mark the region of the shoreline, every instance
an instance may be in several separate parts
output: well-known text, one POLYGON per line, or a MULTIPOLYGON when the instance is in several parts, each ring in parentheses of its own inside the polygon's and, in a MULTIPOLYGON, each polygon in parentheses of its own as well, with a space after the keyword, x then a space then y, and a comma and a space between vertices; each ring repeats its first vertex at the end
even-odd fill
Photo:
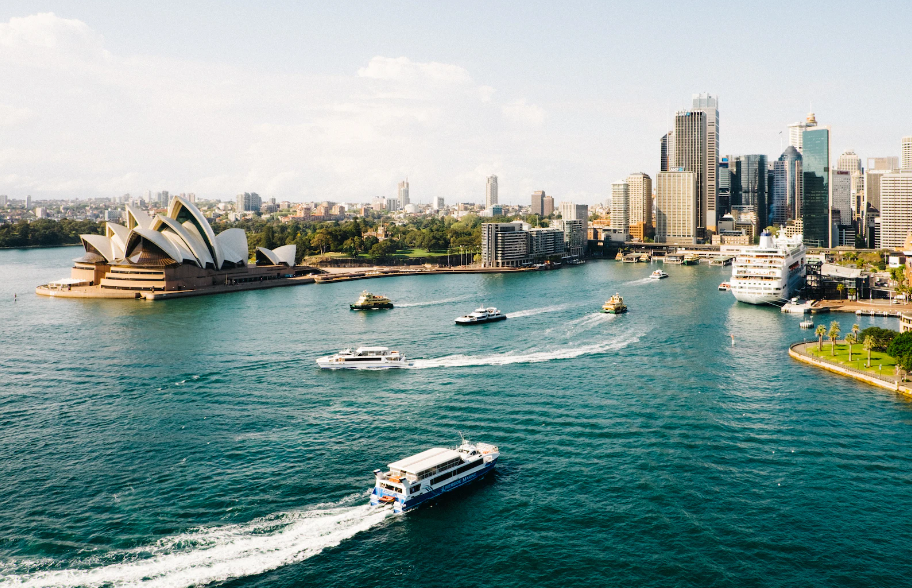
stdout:
POLYGON ((897 378, 884 377, 847 367, 839 363, 826 360, 812 356, 806 352, 807 347, 817 345, 816 342, 803 342, 791 344, 788 351, 790 357, 796 360, 828 371, 882 388, 893 391, 908 397, 912 398, 912 388, 901 384, 897 378))

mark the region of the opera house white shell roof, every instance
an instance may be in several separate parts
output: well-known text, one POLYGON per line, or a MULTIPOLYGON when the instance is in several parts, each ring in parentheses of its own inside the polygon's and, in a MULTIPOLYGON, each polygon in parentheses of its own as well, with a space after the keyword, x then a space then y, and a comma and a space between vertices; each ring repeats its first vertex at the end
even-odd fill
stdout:
MULTIPOLYGON (((82 243, 86 251, 86 256, 77 261, 162 266, 180 264, 190 264, 205 269, 219 270, 246 266, 248 262, 248 244, 246 234, 242 229, 232 228, 216 235, 199 209, 193 204, 179 196, 172 199, 165 215, 158 214, 153 217, 142 211, 126 205, 127 226, 110 222, 106 223, 105 235, 80 235, 82 243)), ((257 263, 294 266, 296 245, 286 245, 273 250, 257 248, 257 263)))

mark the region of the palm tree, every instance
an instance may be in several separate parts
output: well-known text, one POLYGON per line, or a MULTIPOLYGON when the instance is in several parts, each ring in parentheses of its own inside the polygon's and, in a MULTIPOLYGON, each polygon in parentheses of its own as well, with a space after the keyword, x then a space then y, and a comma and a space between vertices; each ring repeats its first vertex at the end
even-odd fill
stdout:
POLYGON ((831 351, 833 356, 835 356, 835 349, 836 341, 840 333, 840 324, 836 321, 832 321, 829 330, 828 335, 831 340, 831 351))
POLYGON ((853 324, 851 330, 857 342, 860 329, 860 326, 856 323, 857 324, 853 324))
POLYGON ((852 345, 857 342, 856 337, 851 333, 846 335, 845 340, 848 346, 849 355, 848 360, 850 364, 852 361, 852 345))
POLYGON ((863 343, 863 347, 867 352, 868 357, 867 358, 867 363, 866 367, 870 367, 871 353, 872 348, 873 350, 874 344, 874 338, 870 335, 865 337, 863 343))
POLYGON ((822 340, 825 335, 826 337, 826 326, 820 325, 816 328, 815 333, 818 338, 818 351, 822 353, 822 340))
POLYGON ((842 299, 842 295, 845 290, 845 285, 841 284, 838 284, 836 289, 839 294, 839 298, 842 299))

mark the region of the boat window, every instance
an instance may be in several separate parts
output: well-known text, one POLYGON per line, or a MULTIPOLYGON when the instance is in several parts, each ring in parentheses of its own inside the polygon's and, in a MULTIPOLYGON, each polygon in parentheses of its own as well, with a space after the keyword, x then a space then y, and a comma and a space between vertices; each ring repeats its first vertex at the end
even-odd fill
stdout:
POLYGON ((436 477, 431 480, 432 485, 433 484, 437 484, 451 477, 452 477, 455 472, 451 471, 436 477))
POLYGON ((401 489, 386 483, 381 483, 380 486, 381 488, 392 491, 397 493, 402 491, 401 489))

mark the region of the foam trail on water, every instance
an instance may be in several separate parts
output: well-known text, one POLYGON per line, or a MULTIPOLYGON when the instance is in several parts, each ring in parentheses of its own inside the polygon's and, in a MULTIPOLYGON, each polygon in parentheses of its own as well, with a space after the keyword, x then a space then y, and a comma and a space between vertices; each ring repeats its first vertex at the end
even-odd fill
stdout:
POLYGON ((572 306, 571 304, 562 304, 560 305, 556 305, 545 307, 530 309, 509 313, 505 316, 509 318, 519 318, 533 316, 539 314, 564 310, 572 306))
POLYGON ((455 355, 432 359, 422 359, 416 360, 412 369, 419 369, 445 367, 462 367, 496 365, 506 365, 518 363, 537 363, 555 360, 570 359, 584 355, 597 354, 619 349, 637 341, 638 336, 626 339, 614 339, 584 346, 564 347, 539 351, 519 352, 511 352, 486 356, 477 356, 455 355))
POLYGON ((658 280, 646 277, 648 278, 641 278, 643 279, 634 280, 622 283, 621 286, 631 286, 657 282, 658 280))
POLYGON ((472 297, 468 295, 463 295, 463 296, 439 300, 433 301, 406 303, 398 303, 394 305, 399 308, 418 307, 436 305, 467 300, 472 297))
POLYGON ((283 513, 255 520, 244 524, 202 528, 161 540, 154 545, 107 555, 104 559, 117 559, 116 563, 100 564, 96 561, 88 561, 82 566, 69 569, 40 571, 21 575, 8 575, 0 581, 0 586, 21 587, 132 586, 178 588, 195 586, 258 574, 307 559, 379 523, 391 514, 391 509, 367 506, 329 506, 312 510, 283 513))

